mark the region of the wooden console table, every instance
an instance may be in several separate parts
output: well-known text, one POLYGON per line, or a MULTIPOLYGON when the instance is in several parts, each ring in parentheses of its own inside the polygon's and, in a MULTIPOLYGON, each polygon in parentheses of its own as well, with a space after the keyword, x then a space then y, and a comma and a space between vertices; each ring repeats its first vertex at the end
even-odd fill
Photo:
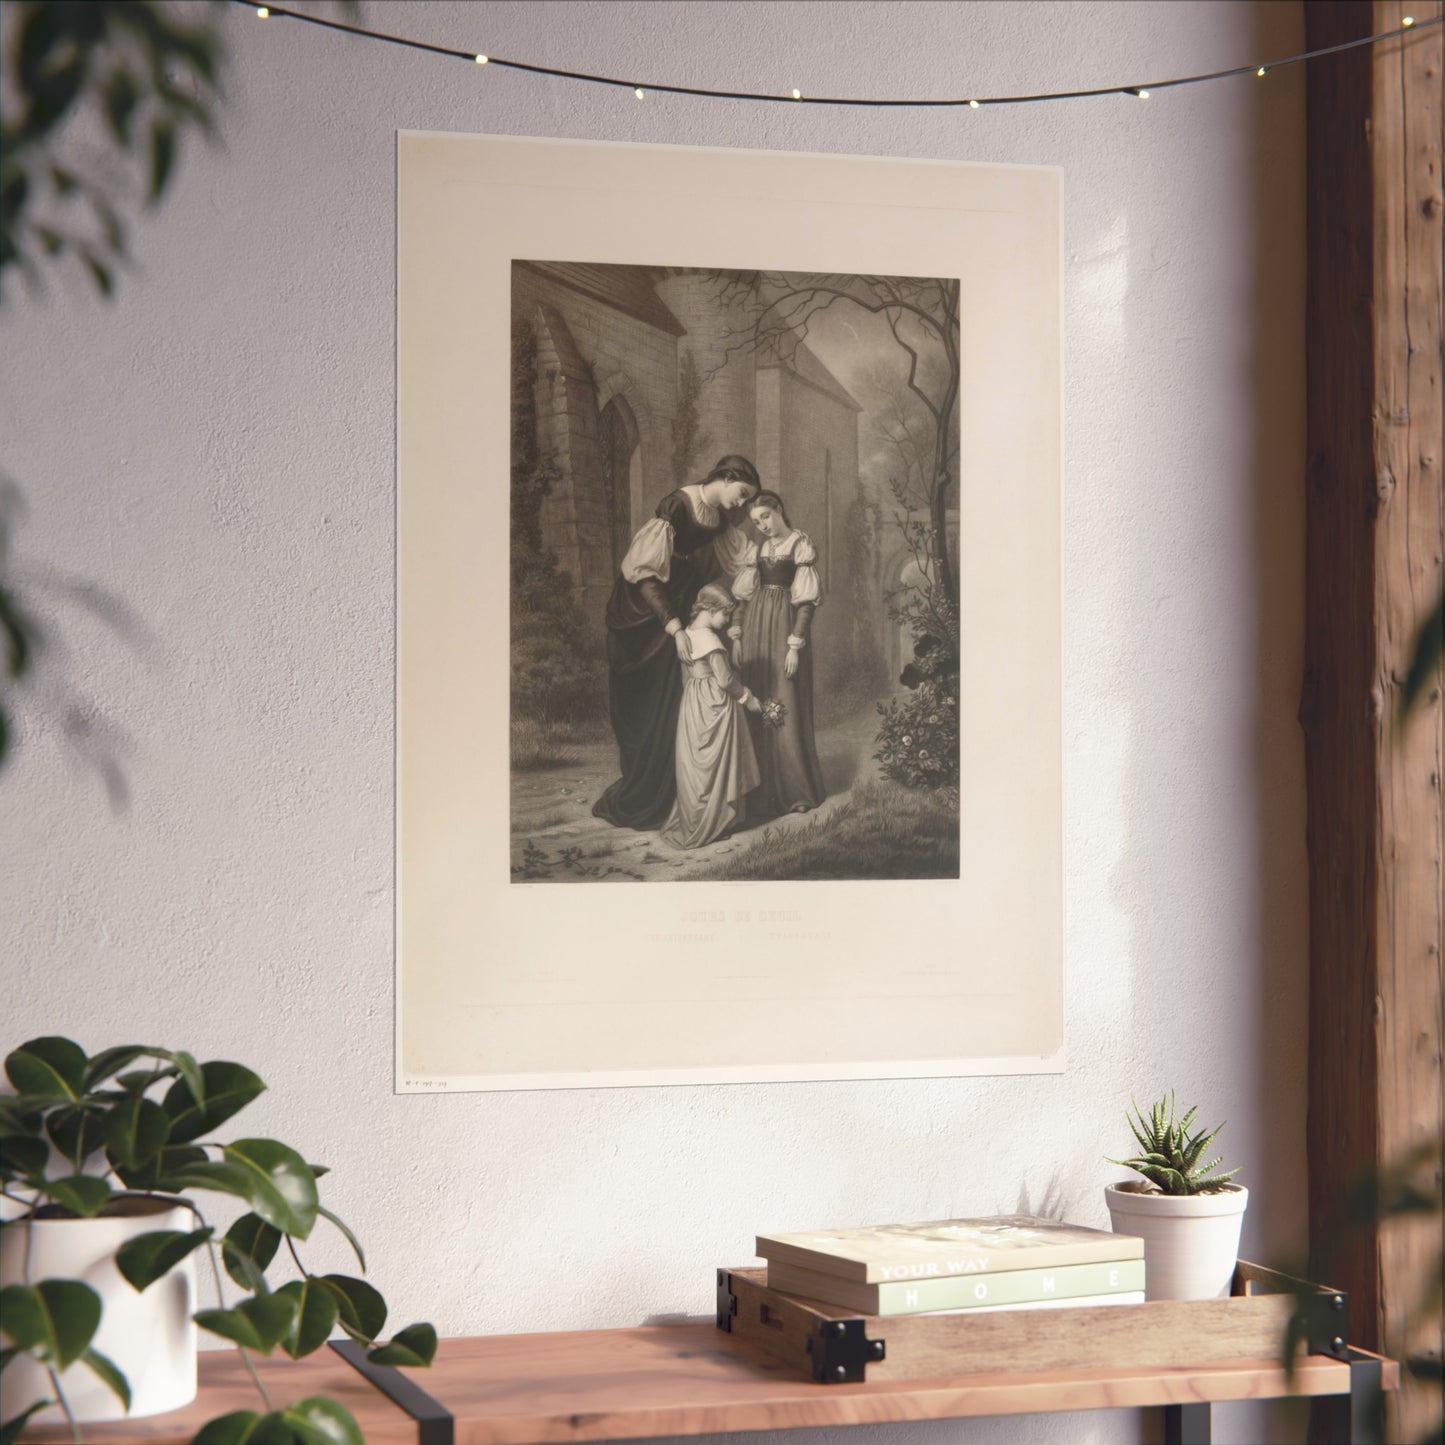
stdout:
MULTIPOLYGON (((819 1384, 711 1323, 443 1340, 431 1370, 374 1372, 393 1385, 400 1380, 405 1409, 330 1349, 297 1362, 281 1359, 257 1361, 277 1406, 316 1394, 332 1395, 353 1411, 370 1445, 525 1445, 529 1442, 591 1441, 1164 1405, 1168 1440, 1187 1445, 1208 1441, 1210 1403, 1295 1396, 1338 1396, 1340 1417, 1331 1440, 1361 1442, 1370 1439, 1362 1402, 1369 1389, 1398 1387, 1398 1366, 1375 1355, 1352 1350, 1350 1363, 1308 1355, 1288 1385, 1276 1360, 1248 1359, 1201 1367, 1058 1370, 1036 1373, 987 1373, 858 1384, 819 1384)), ((85 1437, 96 1445, 184 1445, 204 1421, 234 1409, 257 1409, 257 1396, 234 1351, 203 1353, 200 1396, 183 1410, 135 1421, 86 1426, 85 1437)), ((27 1430, 25 1441, 61 1442, 69 1438, 64 1428, 27 1430)))

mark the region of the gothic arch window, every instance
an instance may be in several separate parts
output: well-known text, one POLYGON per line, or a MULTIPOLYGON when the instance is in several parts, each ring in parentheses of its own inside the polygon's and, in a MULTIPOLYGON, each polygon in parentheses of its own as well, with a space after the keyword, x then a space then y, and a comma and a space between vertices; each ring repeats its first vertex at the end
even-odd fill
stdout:
POLYGON ((606 512, 613 573, 617 571, 629 545, 634 529, 631 500, 636 490, 634 483, 640 480, 641 462, 640 433, 634 414, 624 397, 615 394, 600 412, 598 426, 598 452, 604 505, 606 512))

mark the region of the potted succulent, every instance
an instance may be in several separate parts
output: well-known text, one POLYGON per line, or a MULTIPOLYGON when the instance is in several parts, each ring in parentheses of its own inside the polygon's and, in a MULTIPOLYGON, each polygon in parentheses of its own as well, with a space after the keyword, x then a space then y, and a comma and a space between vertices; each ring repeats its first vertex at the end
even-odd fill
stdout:
POLYGON ((1105 1193, 1114 1231, 1144 1238, 1146 1299, 1215 1299, 1229 1295, 1237 1258, 1242 1219, 1248 1200, 1247 1188, 1231 1182, 1238 1168, 1219 1173, 1222 1157, 1205 1158, 1223 1125, 1207 1133, 1192 1127, 1198 1109, 1194 1107, 1178 1118, 1173 1093, 1155 1104, 1146 1118, 1135 1101, 1129 1123, 1140 1150, 1134 1157, 1109 1161, 1135 1170, 1143 1178, 1107 1186, 1105 1193))
POLYGON ((27 1421, 65 1417, 77 1439, 82 1421, 155 1413, 183 1405, 196 1394, 196 1326, 234 1342, 257 1385, 263 1409, 236 1411, 208 1423, 194 1439, 202 1445, 258 1441, 322 1445, 364 1445, 359 1427, 343 1405, 321 1396, 283 1405, 268 1398, 249 1357, 280 1349, 295 1359, 314 1351, 337 1329, 369 1349, 374 1363, 426 1366, 435 1352, 436 1334, 429 1324, 414 1324, 375 1348, 388 1311, 382 1295, 361 1277, 308 1271, 298 1250, 321 1219, 340 1230, 365 1273, 364 1252, 349 1228, 320 1202, 317 1181, 326 1171, 283 1143, 266 1137, 216 1141, 213 1131, 255 1099, 266 1087, 252 1071, 228 1060, 199 1063, 189 1053, 128 1044, 90 1056, 69 1038, 43 1037, 24 1043, 4 1060, 13 1095, 0 1095, 0 1336, 0 1440, 14 1440, 27 1421), (212 1192, 238 1197, 249 1209, 219 1238, 195 1198, 212 1192), (207 1257, 217 1299, 216 1308, 195 1309, 195 1261, 207 1257), (265 1273, 283 1244, 298 1276, 273 1289, 265 1273), (229 1305, 223 1294, 222 1271, 242 1296, 229 1305))

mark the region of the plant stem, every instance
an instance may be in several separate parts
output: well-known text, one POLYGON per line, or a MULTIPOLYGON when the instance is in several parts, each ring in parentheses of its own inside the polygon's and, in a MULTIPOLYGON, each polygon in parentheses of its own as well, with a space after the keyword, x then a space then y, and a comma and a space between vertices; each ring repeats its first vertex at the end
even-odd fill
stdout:
POLYGON ((78 1423, 70 1407, 56 1371, 53 1366, 46 1365, 46 1370, 59 1405, 70 1427, 72 1441, 79 1445, 83 1440, 78 1423))
MULTIPOLYGON (((236 1347, 245 1367, 265 1405, 267 1412, 272 1412, 274 1408, 269 1394, 255 1369, 246 1348, 237 1342, 236 1347)), ((218 1305, 223 1310, 226 1306, 217 1252, 213 1239, 207 1241, 207 1249, 214 1280, 218 1305)), ((204 1224, 204 1219, 199 1210, 192 1206, 197 1218, 204 1224)))

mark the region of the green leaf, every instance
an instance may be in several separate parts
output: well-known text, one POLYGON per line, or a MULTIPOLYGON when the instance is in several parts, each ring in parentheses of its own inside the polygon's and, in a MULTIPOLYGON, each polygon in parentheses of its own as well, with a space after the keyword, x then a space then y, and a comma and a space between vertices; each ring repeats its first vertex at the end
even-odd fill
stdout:
POLYGON ((149 1099, 137 1096, 127 1096, 110 1111, 105 1121, 105 1140, 111 1158, 129 1168, 137 1168, 158 1157, 167 1140, 171 1121, 160 1105, 149 1099))
POLYGON ((191 1054, 183 1051, 172 1051, 149 1046, 117 1046, 103 1051, 91 1060, 86 1075, 87 1088, 92 1089, 139 1058, 150 1057, 167 1066, 161 1070, 140 1071, 121 1080, 123 1087, 133 1089, 143 1080, 147 1086, 177 1072, 189 1083, 194 1097, 198 1093, 204 1103, 204 1083, 199 1067, 191 1054))
POLYGON ((99 1351, 87 1348, 80 1358, 82 1362, 96 1374, 119 1399, 128 1413, 131 1405, 131 1391, 126 1377, 113 1361, 99 1351))
POLYGON ((300 1155, 280 1142, 268 1139, 242 1139, 223 1147, 225 1163, 246 1173, 250 1187, 249 1197, 253 1211, 285 1233, 304 1241, 315 1225, 319 1203, 315 1178, 300 1155))
POLYGON ((166 119, 156 121, 152 127, 150 165, 151 172, 149 198, 151 202, 158 200, 165 190, 173 167, 176 150, 176 128, 173 121, 166 119))
POLYGON ((104 1179, 92 1175, 76 1174, 65 1178, 53 1180, 29 1180, 31 1186, 57 1203, 83 1217, 94 1217, 112 1197, 112 1189, 104 1179))
POLYGON ((199 1102, 204 1111, 208 1100, 208 1086, 205 1073, 192 1054, 183 1050, 175 1050, 166 1055, 190 1090, 193 1099, 199 1102))
POLYGON ((28 1100, 23 1102, 15 1095, 0 1095, 0 1138, 23 1136, 28 1137, 38 1137, 43 1116, 41 1109, 28 1100))
POLYGON ((287 1354, 296 1359, 313 1352, 325 1342, 337 1321, 339 1308, 336 1298, 317 1278, 308 1276, 305 1280, 291 1281, 275 1293, 295 1299, 297 1311, 293 1326, 282 1343, 287 1354))
POLYGON ((131 74, 126 69, 117 69, 112 74, 103 91, 104 113, 110 129, 117 142, 123 147, 128 147, 130 138, 130 122, 140 98, 140 92, 131 74))
POLYGON ((36 1285, 13 1285, 0 1289, 0 1316, 4 1321, 4 1331, 16 1345, 59 1370, 66 1368, 85 1352, 99 1325, 102 1307, 100 1298, 94 1289, 78 1280, 47 1279, 36 1285))
POLYGON ((279 1247, 282 1233, 255 1213, 247 1213, 237 1220, 227 1232, 222 1242, 222 1259, 227 1273, 235 1283, 249 1290, 264 1289, 264 1280, 260 1278, 262 1272, 269 1266, 279 1247))
POLYGON ((303 1445, 365 1445, 365 1439, 356 1420, 345 1407, 335 1400, 320 1396, 300 1400, 283 1411, 283 1417, 303 1445))
POLYGON ((1400 692, 1398 718, 1401 722, 1409 714, 1445 654, 1445 591, 1443 589, 1432 610, 1423 620, 1413 646, 1411 660, 1400 692))
POLYGON ((86 1055, 79 1045, 64 1037, 47 1036, 27 1041, 6 1057, 5 1073, 19 1094, 61 1094, 76 1102, 83 1091, 86 1062, 86 1055))
POLYGON ((54 1109, 46 1118, 45 1129, 58 1151, 78 1169, 82 1166, 87 1158, 101 1147, 103 1141, 104 1117, 102 1111, 81 1104, 54 1109))
POLYGON ((54 1402, 48 1397, 37 1401, 31 1405, 21 1414, 3 1422, 0 1426, 0 1445, 13 1445, 19 1441, 26 1423, 32 1415, 54 1402))
POLYGON ((406 1367, 427 1367, 432 1363, 437 1347, 437 1338, 435 1328, 429 1323, 416 1323, 397 1333, 386 1345, 368 1351, 367 1358, 372 1363, 406 1367))
POLYGON ((386 1303, 380 1292, 363 1280, 337 1274, 327 1274, 320 1282, 336 1296, 339 1313, 339 1321, 346 1333, 359 1343, 370 1346, 384 1328, 388 1311, 386 1303))
POLYGON ((43 1172, 50 1156, 50 1146, 42 1139, 22 1136, 0 1137, 0 1180, 26 1179, 43 1172))
POLYGON ((263 1416, 254 1411, 241 1410, 210 1420, 192 1439, 191 1445, 296 1445, 297 1437, 279 1413, 273 1412, 263 1416))
MULTIPOLYGON (((351 1246, 357 1257, 361 1269, 365 1272, 366 1266, 364 1253, 356 1237, 349 1227, 336 1215, 323 1206, 318 1206, 318 1213, 334 1225, 343 1235, 351 1246)), ((317 1166, 311 1166, 314 1174, 317 1166)))
POLYGON ((204 1150, 195 1146, 186 1145, 163 1148, 159 1156, 139 1166, 130 1167, 110 1155, 110 1162, 128 1189, 174 1193, 182 1192, 183 1186, 172 1182, 172 1176, 183 1168, 208 1161, 204 1150))
POLYGON ((142 1291, 167 1274, 184 1258, 211 1238, 214 1231, 210 1226, 191 1232, 168 1230, 154 1231, 129 1239, 116 1250, 115 1259, 117 1268, 136 1291, 142 1291))
POLYGON ((96 256, 88 252, 81 257, 97 288, 103 296, 110 297, 114 291, 114 283, 112 273, 96 256))
POLYGON ((286 1336, 292 1328, 298 1307, 296 1298, 278 1293, 252 1297, 229 1309, 213 1309, 197 1312, 194 1316, 196 1323, 205 1329, 260 1353, 269 1354, 286 1336))
POLYGON ((212 1061, 200 1066, 203 1100, 198 1104, 196 1092, 183 1075, 173 1084, 161 1104, 172 1120, 170 1139, 172 1143, 187 1143, 199 1138, 238 1112, 255 1099, 266 1087, 259 1077, 242 1065, 225 1061, 212 1061))

